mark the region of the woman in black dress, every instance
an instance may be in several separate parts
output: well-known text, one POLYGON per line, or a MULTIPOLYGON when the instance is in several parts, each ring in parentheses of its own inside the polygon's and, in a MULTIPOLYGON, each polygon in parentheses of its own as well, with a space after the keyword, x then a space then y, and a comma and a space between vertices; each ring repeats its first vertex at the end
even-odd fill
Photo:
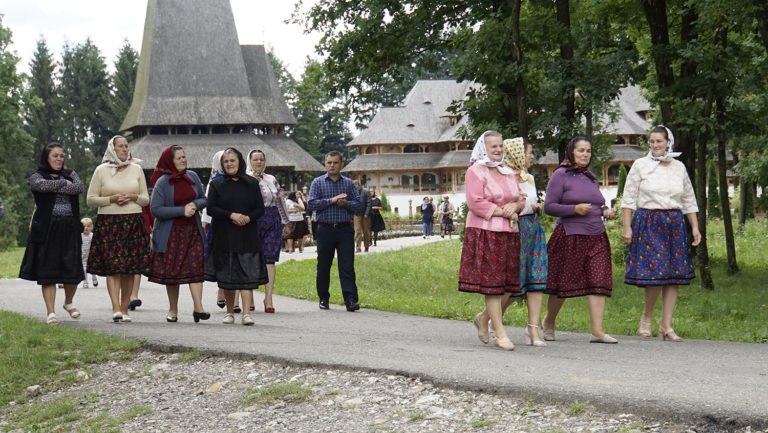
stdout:
POLYGON ((371 230, 373 237, 373 246, 377 246, 378 232, 385 230, 385 224, 382 216, 380 212, 383 209, 381 201, 376 194, 374 188, 370 188, 369 191, 372 197, 371 204, 371 230))
POLYGON ((83 226, 80 220, 78 196, 84 191, 84 186, 76 172, 64 167, 65 156, 61 144, 53 142, 47 145, 41 153, 37 171, 29 179, 36 206, 32 218, 28 240, 19 275, 23 279, 35 281, 42 286, 42 292, 47 311, 47 324, 58 324, 55 309, 56 283, 63 283, 65 292, 64 310, 74 319, 80 319, 80 312, 72 303, 78 284, 85 278, 81 256, 81 251, 83 226))

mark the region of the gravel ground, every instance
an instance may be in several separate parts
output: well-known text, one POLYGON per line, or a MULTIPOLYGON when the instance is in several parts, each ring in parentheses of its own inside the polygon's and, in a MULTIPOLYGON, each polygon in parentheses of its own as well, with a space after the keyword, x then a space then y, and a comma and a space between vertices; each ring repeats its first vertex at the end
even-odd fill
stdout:
MULTIPOLYGON (((511 396, 436 387, 419 379, 387 374, 322 368, 300 367, 276 363, 224 358, 193 353, 171 354, 142 350, 132 360, 93 365, 90 372, 77 372, 83 381, 77 385, 36 396, 24 405, 12 404, 0 419, 0 432, 9 430, 12 411, 55 399, 82 400, 76 407, 83 416, 78 420, 58 425, 58 431, 77 431, 95 420, 111 417, 125 419, 116 426, 122 432, 248 432, 252 431, 309 433, 328 432, 686 432, 706 432, 723 431, 722 427, 690 425, 645 419, 630 413, 608 414, 582 403, 550 404, 535 403, 511 396)), ((30 394, 39 393, 46 385, 27 389, 30 394)), ((755 430, 744 428, 736 431, 747 433, 755 430)), ((13 433, 26 431, 18 427, 13 433)))

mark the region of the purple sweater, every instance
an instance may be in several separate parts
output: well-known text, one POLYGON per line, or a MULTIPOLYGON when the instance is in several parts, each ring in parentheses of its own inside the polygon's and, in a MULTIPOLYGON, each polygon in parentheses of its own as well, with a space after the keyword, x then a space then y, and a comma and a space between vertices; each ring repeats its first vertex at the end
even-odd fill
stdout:
POLYGON ((598 182, 589 178, 583 174, 572 172, 568 174, 564 168, 558 168, 553 174, 548 184, 544 205, 544 210, 547 214, 558 217, 557 224, 563 224, 567 235, 596 235, 606 232, 602 219, 602 207, 606 202, 600 191, 598 182), (591 211, 587 215, 581 216, 575 213, 575 205, 580 203, 588 203, 592 205, 591 211))

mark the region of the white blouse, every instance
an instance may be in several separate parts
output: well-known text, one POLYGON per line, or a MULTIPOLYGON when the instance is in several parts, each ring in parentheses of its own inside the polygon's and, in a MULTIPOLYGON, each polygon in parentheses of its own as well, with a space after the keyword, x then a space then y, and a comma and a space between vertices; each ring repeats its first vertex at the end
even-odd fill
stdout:
POLYGON ((523 215, 529 215, 534 213, 533 210, 532 205, 538 203, 537 191, 535 185, 528 182, 520 182, 518 177, 519 186, 522 192, 527 195, 524 209, 518 214, 523 215))
POLYGON ((681 210, 683 214, 697 213, 698 209, 694 191, 685 167, 681 161, 674 160, 667 164, 662 164, 647 157, 643 157, 635 161, 627 177, 624 189, 621 208, 639 209, 650 209, 681 210))

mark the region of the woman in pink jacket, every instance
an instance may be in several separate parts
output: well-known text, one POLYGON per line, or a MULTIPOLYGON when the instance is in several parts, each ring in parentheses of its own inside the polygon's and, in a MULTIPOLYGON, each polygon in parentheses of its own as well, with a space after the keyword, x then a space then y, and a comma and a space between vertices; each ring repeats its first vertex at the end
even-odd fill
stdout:
POLYGON ((485 294, 486 309, 474 318, 480 340, 488 344, 489 336, 487 325, 489 318, 496 336, 495 343, 498 348, 511 351, 515 347, 508 337, 502 323, 502 301, 512 293, 520 293, 519 271, 520 261, 520 238, 516 222, 518 214, 524 205, 515 171, 501 164, 504 153, 502 135, 494 131, 485 131, 476 143, 465 179, 465 192, 468 211, 459 275, 459 291, 485 294))

